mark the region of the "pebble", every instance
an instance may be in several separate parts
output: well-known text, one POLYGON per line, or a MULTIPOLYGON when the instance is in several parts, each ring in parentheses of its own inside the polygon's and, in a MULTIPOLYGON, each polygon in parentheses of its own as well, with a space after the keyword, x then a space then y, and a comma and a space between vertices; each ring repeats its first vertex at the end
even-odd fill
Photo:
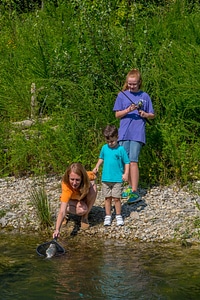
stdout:
MULTIPOLYGON (((85 236, 93 236, 106 239, 115 239, 131 241, 150 242, 166 242, 179 241, 185 243, 191 244, 200 242, 200 211, 197 204, 200 204, 200 197, 198 194, 200 187, 200 183, 198 180, 192 190, 185 186, 181 188, 175 184, 168 186, 155 186, 150 189, 140 189, 141 201, 131 205, 126 204, 127 199, 122 199, 122 216, 124 219, 124 226, 116 226, 114 206, 112 209, 112 224, 108 227, 103 227, 103 222, 105 214, 104 207, 104 200, 102 196, 100 186, 98 188, 98 193, 96 201, 89 215, 90 228, 86 230, 80 230, 79 226, 80 218, 71 215, 67 224, 62 226, 62 234, 85 236)), ((22 178, 9 177, 0 179, 0 227, 3 229, 13 230, 21 232, 31 231, 35 232, 40 229, 40 222, 38 218, 36 209, 33 204, 31 198, 31 190, 40 186, 44 187, 47 194, 54 224, 58 213, 60 204, 59 198, 61 191, 61 177, 57 176, 50 176, 45 178, 36 178, 32 177, 22 178)))

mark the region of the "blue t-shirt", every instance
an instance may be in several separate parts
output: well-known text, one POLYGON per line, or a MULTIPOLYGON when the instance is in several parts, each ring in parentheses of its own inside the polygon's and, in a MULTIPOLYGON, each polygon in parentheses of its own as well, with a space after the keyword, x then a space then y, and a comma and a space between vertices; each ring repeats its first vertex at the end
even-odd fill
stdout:
POLYGON ((102 180, 102 181, 107 182, 123 182, 122 177, 122 176, 124 172, 124 165, 130 163, 127 153, 124 147, 119 145, 118 145, 114 148, 109 147, 106 143, 102 148, 100 152, 99 159, 100 157, 103 161, 102 180))
MULTIPOLYGON (((138 110, 133 110, 135 111, 130 112, 120 119, 119 133, 119 137, 118 141, 127 140, 142 142, 144 145, 146 141, 146 134, 145 129, 146 119, 141 117, 138 112, 138 110)), ((142 104, 141 110, 142 110, 148 113, 154 113, 152 102, 148 94, 142 91, 140 91, 136 93, 131 92, 127 90, 122 93, 122 92, 119 93, 116 99, 114 106, 113 111, 121 111, 127 109, 131 104, 135 103, 137 105, 141 100, 142 104), (133 102, 133 103, 123 94, 125 93, 133 102)))

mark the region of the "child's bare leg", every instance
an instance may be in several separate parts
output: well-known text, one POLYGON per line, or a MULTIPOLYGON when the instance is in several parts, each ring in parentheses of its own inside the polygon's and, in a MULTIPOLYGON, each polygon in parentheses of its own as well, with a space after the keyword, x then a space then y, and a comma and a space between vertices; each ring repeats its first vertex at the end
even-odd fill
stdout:
POLYGON ((130 168, 129 175, 130 173, 129 183, 131 187, 132 185, 132 191, 137 191, 138 187, 139 177, 139 172, 138 163, 136 162, 131 162, 130 164, 130 168))
POLYGON ((119 198, 113 198, 115 202, 116 217, 117 225, 118 226, 123 226, 124 224, 123 217, 122 219, 121 212, 121 199, 119 198))
POLYGON ((111 211, 112 197, 106 197, 105 200, 105 211, 106 215, 111 215, 111 211))
POLYGON ((111 214, 111 208, 112 200, 112 196, 108 197, 105 197, 105 211, 106 215, 104 221, 104 226, 110 226, 111 224, 111 219, 112 221, 111 214))
POLYGON ((113 198, 115 205, 115 207, 116 215, 120 215, 121 213, 121 202, 120 198, 113 198))

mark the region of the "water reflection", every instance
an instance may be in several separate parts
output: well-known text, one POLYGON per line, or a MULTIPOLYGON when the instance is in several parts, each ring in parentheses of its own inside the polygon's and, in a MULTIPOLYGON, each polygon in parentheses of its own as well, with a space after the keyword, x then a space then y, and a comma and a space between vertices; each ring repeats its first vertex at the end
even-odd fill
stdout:
POLYGON ((107 300, 128 299, 199 299, 200 285, 199 247, 185 248, 173 245, 143 244, 137 243, 127 244, 123 242, 94 240, 92 237, 90 240, 80 240, 76 237, 60 241, 66 250, 66 255, 48 260, 38 256, 35 250, 38 244, 42 243, 41 237, 20 235, 2 235, 0 243, 0 286, 1 290, 0 299, 4 300, 11 299, 34 299, 63 300, 70 299, 74 300, 83 299, 103 299, 107 300))

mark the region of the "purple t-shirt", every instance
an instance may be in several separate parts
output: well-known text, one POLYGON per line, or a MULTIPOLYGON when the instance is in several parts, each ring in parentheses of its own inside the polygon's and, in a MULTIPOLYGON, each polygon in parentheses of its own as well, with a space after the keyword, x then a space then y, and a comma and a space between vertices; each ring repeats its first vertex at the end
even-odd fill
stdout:
MULTIPOLYGON (((120 119, 120 126, 119 126, 119 138, 118 141, 127 140, 142 142, 144 145, 146 141, 146 132, 145 132, 146 119, 139 115, 138 110, 135 110, 130 112, 120 119)), ((121 111, 127 109, 130 105, 134 103, 137 105, 141 101, 142 102, 141 110, 145 111, 147 113, 154 113, 152 102, 149 95, 142 91, 136 93, 131 92, 129 90, 124 91, 123 93, 121 92, 118 95, 114 105, 113 111, 121 111), (128 98, 130 98, 133 101, 133 103, 128 98), (125 93, 128 96, 128 98, 124 94, 125 93)))

